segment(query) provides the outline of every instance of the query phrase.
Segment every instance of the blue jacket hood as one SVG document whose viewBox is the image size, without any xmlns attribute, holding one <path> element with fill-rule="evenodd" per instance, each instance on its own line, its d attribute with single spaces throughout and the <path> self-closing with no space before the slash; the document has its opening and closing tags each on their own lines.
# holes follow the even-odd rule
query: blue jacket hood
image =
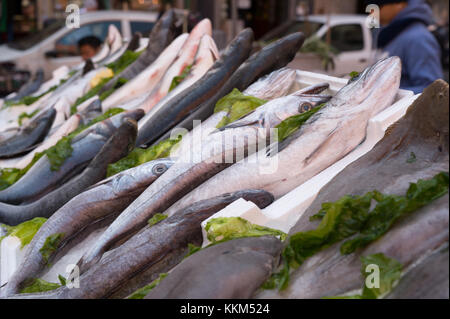
<svg viewBox="0 0 450 319">
<path fill-rule="evenodd" d="M 418 22 L 422 23 L 427 26 L 433 23 L 433 16 L 432 11 L 429 5 L 423 0 L 409 0 L 406 8 L 399 13 L 389 25 L 381 29 L 378 39 L 378 47 L 382 48 L 389 44 L 390 41 L 397 37 L 400 33 L 411 25 Z"/>
</svg>

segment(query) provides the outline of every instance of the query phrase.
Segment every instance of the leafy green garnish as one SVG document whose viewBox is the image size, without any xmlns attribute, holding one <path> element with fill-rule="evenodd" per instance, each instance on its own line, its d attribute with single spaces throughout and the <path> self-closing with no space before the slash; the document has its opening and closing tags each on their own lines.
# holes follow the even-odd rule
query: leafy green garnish
<svg viewBox="0 0 450 319">
<path fill-rule="evenodd" d="M 23 112 L 19 115 L 18 119 L 18 123 L 21 127 L 22 125 L 22 123 L 25 118 L 31 118 L 38 113 L 39 110 L 38 109 L 34 111 L 29 114 L 25 112 Z"/>
<path fill-rule="evenodd" d="M 397 260 L 386 257 L 384 254 L 380 253 L 367 256 L 368 257 L 361 256 L 362 267 L 361 268 L 361 273 L 364 279 L 364 285 L 362 289 L 362 295 L 325 297 L 325 299 L 380 299 L 387 295 L 395 286 L 401 278 L 403 266 Z M 367 267 L 372 265 L 376 265 L 379 270 L 379 280 L 376 280 L 375 275 L 370 276 L 373 272 Z"/>
<path fill-rule="evenodd" d="M 128 297 L 126 298 L 129 299 L 142 299 L 153 289 L 160 284 L 160 283 L 163 279 L 167 277 L 168 274 L 166 273 L 161 273 L 158 278 L 148 285 L 141 288 L 136 291 L 131 295 Z"/>
<path fill-rule="evenodd" d="M 73 149 L 71 145 L 71 140 L 68 136 L 62 138 L 52 147 L 45 151 L 51 165 L 50 167 L 52 171 L 57 171 L 65 161 L 69 157 L 72 155 Z"/>
<path fill-rule="evenodd" d="M 217 113 L 223 111 L 228 113 L 221 121 L 217 126 L 217 128 L 221 128 L 229 124 L 242 118 L 247 115 L 253 111 L 257 108 L 266 103 L 267 101 L 250 96 L 246 96 L 237 89 L 234 89 L 233 91 L 218 101 L 215 107 L 214 113 Z"/>
<path fill-rule="evenodd" d="M 185 67 L 180 76 L 177 76 L 173 78 L 169 91 L 170 92 L 176 88 L 189 74 L 192 68 L 192 65 L 189 65 Z"/>
<path fill-rule="evenodd" d="M 61 285 L 57 283 L 51 283 L 41 279 L 37 278 L 28 281 L 28 285 L 20 291 L 21 294 L 28 293 L 35 293 L 49 291 L 54 290 L 60 287 L 61 287 Z"/>
<path fill-rule="evenodd" d="M 349 74 L 350 78 L 349 82 L 352 82 L 357 79 L 360 75 L 360 73 L 355 71 L 354 71 Z"/>
<path fill-rule="evenodd" d="M 417 160 L 416 156 L 414 152 L 411 152 L 409 158 L 407 159 L 407 163 L 410 164 L 415 163 Z"/>
<path fill-rule="evenodd" d="M 200 246 L 197 246 L 193 244 L 189 243 L 188 246 L 188 252 L 186 256 L 183 258 L 185 259 L 196 253 L 202 249 Z"/>
<path fill-rule="evenodd" d="M 114 74 L 119 74 L 123 71 L 138 58 L 143 51 L 139 52 L 134 52 L 128 50 L 116 61 L 110 64 L 106 65 L 106 67 L 112 70 Z M 97 95 L 100 91 L 113 77 L 108 77 L 101 80 L 99 84 L 92 88 L 83 96 L 77 99 L 74 104 L 71 108 L 71 115 L 76 114 L 78 106 L 91 98 Z M 119 87 L 124 84 L 124 79 L 120 80 L 120 78 L 117 85 L 111 90 L 105 92 L 100 95 L 100 100 L 105 100 L 109 96 Z"/>
<path fill-rule="evenodd" d="M 289 278 L 289 272 L 291 268 L 297 268 L 308 258 L 320 251 L 330 246 L 354 235 L 355 237 L 343 243 L 340 248 L 341 254 L 352 254 L 356 249 L 365 247 L 385 234 L 400 218 L 425 206 L 446 194 L 449 186 L 449 172 L 443 172 L 428 180 L 420 180 L 416 183 L 411 183 L 405 196 L 384 195 L 376 191 L 369 192 L 363 196 L 345 196 L 336 202 L 322 204 L 321 210 L 315 215 L 311 217 L 311 221 L 316 220 L 321 220 L 319 226 L 313 230 L 296 233 L 290 237 L 288 245 L 284 250 L 282 254 L 283 265 L 281 271 L 273 275 L 268 282 L 264 284 L 262 288 L 272 289 L 276 287 L 281 290 L 286 289 Z M 378 202 L 371 212 L 372 201 Z"/>
<path fill-rule="evenodd" d="M 268 235 L 273 236 L 279 236 L 281 240 L 285 240 L 286 234 L 281 231 L 258 225 L 253 224 L 243 218 L 237 217 L 222 217 L 209 220 L 205 227 L 205 231 L 207 232 L 207 237 L 210 242 L 214 244 L 240 238 L 251 237 L 259 237 Z"/>
<path fill-rule="evenodd" d="M 300 50 L 301 53 L 312 53 L 316 55 L 321 59 L 323 68 L 327 71 L 331 65 L 332 70 L 335 68 L 334 55 L 336 55 L 340 52 L 338 50 L 321 39 L 314 36 L 307 39 Z"/>
<path fill-rule="evenodd" d="M 284 140 L 299 129 L 305 122 L 320 110 L 322 109 L 325 104 L 321 104 L 323 105 L 318 106 L 307 112 L 297 115 L 291 117 L 287 119 L 282 122 L 277 126 L 276 126 L 278 134 L 278 141 L 280 142 Z"/>
<path fill-rule="evenodd" d="M 0 224 L 6 229 L 7 233 L 6 235 L 0 238 L 0 243 L 3 238 L 9 236 L 15 236 L 19 238 L 21 242 L 21 249 L 25 246 L 30 243 L 34 236 L 40 228 L 47 220 L 46 218 L 37 217 L 37 218 L 32 219 L 15 226 L 11 226 Z"/>
<path fill-rule="evenodd" d="M 59 282 L 60 280 L 60 285 L 62 286 L 66 286 L 67 279 L 63 276 L 59 274 L 58 277 Z"/>
<path fill-rule="evenodd" d="M 6 189 L 7 188 L 12 185 L 28 172 L 28 170 L 45 154 L 43 153 L 36 153 L 33 158 L 33 159 L 26 167 L 22 169 L 12 168 L 8 168 L 0 169 L 0 190 Z"/>
<path fill-rule="evenodd" d="M 107 176 L 109 177 L 117 174 L 125 170 L 136 167 L 143 164 L 157 159 L 164 158 L 169 156 L 171 151 L 181 140 L 183 136 L 179 135 L 177 139 L 168 139 L 161 142 L 147 149 L 136 148 L 126 157 L 115 163 L 108 166 Z"/>
<path fill-rule="evenodd" d="M 161 221 L 166 219 L 168 216 L 164 214 L 156 213 L 153 217 L 148 220 L 148 223 L 150 227 L 153 226 Z"/>
<path fill-rule="evenodd" d="M 50 257 L 58 248 L 62 241 L 64 237 L 64 233 L 57 233 L 47 237 L 45 242 L 41 249 L 39 250 L 45 263 L 48 263 L 48 261 Z"/>
</svg>

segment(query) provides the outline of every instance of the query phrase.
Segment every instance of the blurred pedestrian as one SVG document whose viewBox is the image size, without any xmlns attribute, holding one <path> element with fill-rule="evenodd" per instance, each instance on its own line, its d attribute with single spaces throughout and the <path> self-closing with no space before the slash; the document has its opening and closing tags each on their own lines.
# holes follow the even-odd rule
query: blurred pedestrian
<svg viewBox="0 0 450 319">
<path fill-rule="evenodd" d="M 89 36 L 82 38 L 78 43 L 79 51 L 81 56 L 85 61 L 93 57 L 97 54 L 101 47 L 101 40 L 94 36 Z"/>
<path fill-rule="evenodd" d="M 380 21 L 382 28 L 379 32 L 377 39 L 377 48 L 391 56 L 399 56 L 402 61 L 402 71 L 401 88 L 420 93 L 435 80 L 443 77 L 441 61 L 441 48 L 437 40 L 427 28 L 433 23 L 432 11 L 429 5 L 423 0 L 370 0 L 366 3 L 373 4 L 380 6 Z"/>
</svg>

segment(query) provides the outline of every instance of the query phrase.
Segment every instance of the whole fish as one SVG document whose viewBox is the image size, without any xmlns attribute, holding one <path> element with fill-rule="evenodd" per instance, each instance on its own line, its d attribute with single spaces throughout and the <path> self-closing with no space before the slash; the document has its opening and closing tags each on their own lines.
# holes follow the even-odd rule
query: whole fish
<svg viewBox="0 0 450 319">
<path fill-rule="evenodd" d="M 104 109 L 108 109 L 114 107 L 131 100 L 133 98 L 152 90 L 162 78 L 169 67 L 171 65 L 189 36 L 188 34 L 182 34 L 173 41 L 161 54 L 154 62 L 134 78 L 118 89 L 104 101 L 103 105 Z"/>
<path fill-rule="evenodd" d="M 420 179 L 430 179 L 440 172 L 449 170 L 449 85 L 440 79 L 428 87 L 422 94 L 409 108 L 405 116 L 388 129 L 384 138 L 368 153 L 348 166 L 324 187 L 310 207 L 306 210 L 297 223 L 290 231 L 290 235 L 313 228 L 317 225 L 309 221 L 309 217 L 317 213 L 321 208 L 322 203 L 335 201 L 347 195 L 363 195 L 370 191 L 377 190 L 383 194 L 404 196 L 411 183 L 416 183 Z M 361 264 L 360 257 L 376 253 L 384 253 L 387 257 L 396 259 L 406 268 L 419 260 L 428 253 L 448 242 L 449 236 L 449 198 L 448 194 L 411 213 L 395 223 L 391 229 L 376 241 L 350 255 L 341 255 L 339 243 L 314 255 L 292 274 L 289 286 L 284 292 L 268 291 L 261 292 L 257 296 L 263 298 L 316 298 L 341 295 L 362 287 L 363 280 L 360 273 Z M 412 153 L 415 153 L 416 160 L 407 162 Z"/>
<path fill-rule="evenodd" d="M 143 115 L 143 111 L 139 109 L 138 110 L 121 113 L 104 121 L 95 124 L 74 137 L 71 142 L 71 146 L 73 150 L 71 156 L 67 158 L 57 171 L 52 171 L 50 162 L 46 154 L 38 160 L 23 177 L 10 187 L 0 192 L 0 202 L 12 204 L 16 204 L 34 200 L 48 193 L 64 183 L 69 179 L 82 171 L 98 153 L 108 139 L 117 129 L 121 125 L 123 118 L 127 117 L 138 121 Z"/>
<path fill-rule="evenodd" d="M 99 95 L 115 87 L 120 78 L 130 80 L 134 78 L 157 59 L 163 51 L 177 36 L 176 25 L 175 27 L 176 17 L 174 10 L 168 10 L 159 20 L 153 28 L 151 33 L 149 42 L 146 51 L 141 54 L 137 60 L 130 65 L 123 71 L 117 75 L 100 90 Z"/>
<path fill-rule="evenodd" d="M 35 117 L 22 128 L 13 136 L 0 142 L 0 158 L 14 157 L 32 149 L 35 145 L 39 143 L 46 137 L 52 126 L 57 112 L 53 109 L 49 109 L 48 111 L 44 112 L 40 115 Z"/>
<path fill-rule="evenodd" d="M 73 179 L 47 195 L 32 203 L 25 205 L 16 206 L 0 203 L 0 220 L 9 225 L 16 225 L 25 221 L 30 220 L 36 217 L 49 217 L 67 202 L 82 192 L 88 187 L 105 178 L 108 165 L 117 161 L 128 155 L 133 147 L 129 145 L 135 141 L 137 129 L 134 129 L 134 121 L 125 117 L 124 122 L 108 140 L 85 170 Z"/>
<path fill-rule="evenodd" d="M 269 45 L 253 55 L 243 64 L 239 68 L 220 89 L 214 91 L 212 96 L 194 110 L 190 110 L 189 114 L 183 113 L 184 116 L 175 123 L 178 128 L 183 128 L 189 130 L 193 129 L 194 120 L 199 120 L 203 121 L 212 115 L 216 104 L 220 99 L 231 92 L 235 88 L 241 91 L 245 90 L 255 81 L 261 77 L 285 66 L 292 61 L 303 44 L 305 38 L 302 33 L 294 33 L 283 38 Z M 139 136 L 137 141 L 140 142 Z M 156 141 L 152 140 L 147 143 Z M 162 138 L 167 138 L 167 135 Z"/>
<path fill-rule="evenodd" d="M 5 102 L 16 102 L 23 98 L 24 97 L 32 95 L 33 93 L 37 91 L 42 84 L 44 80 L 44 71 L 40 68 L 36 73 L 34 79 L 30 79 L 30 81 L 21 87 L 18 92 L 14 96 L 14 97 L 9 99 L 5 97 Z"/>
<path fill-rule="evenodd" d="M 203 102 L 213 96 L 218 89 L 223 85 L 239 66 L 239 65 L 245 61 L 250 53 L 253 40 L 253 33 L 251 29 L 246 29 L 239 34 L 229 45 L 221 57 L 203 77 L 192 86 L 155 107 L 155 110 L 146 115 L 139 123 L 139 127 L 137 145 L 149 143 L 156 140 L 167 131 L 169 130 L 187 114 Z"/>
<path fill-rule="evenodd" d="M 213 65 L 215 61 L 219 59 L 219 53 L 216 45 L 212 37 L 207 34 L 201 38 L 197 53 L 194 60 L 194 63 L 187 77 L 177 86 L 165 96 L 160 105 L 164 104 L 164 100 L 168 100 L 192 86 L 196 82 L 203 77 L 206 73 Z M 141 105 L 146 111 L 148 106 L 152 105 L 152 103 L 148 104 L 145 102 Z M 150 111 L 155 113 L 158 109 L 158 106 L 154 106 L 156 107 Z"/>
<path fill-rule="evenodd" d="M 449 256 L 448 241 L 445 245 L 422 260 L 410 270 L 401 279 L 399 283 L 385 299 L 449 299 Z"/>
<path fill-rule="evenodd" d="M 268 193 L 255 190 L 249 190 L 231 194 L 227 194 L 211 199 L 197 203 L 185 210 L 181 211 L 175 216 L 166 219 L 153 226 L 148 226 L 123 244 L 115 249 L 98 264 L 80 277 L 80 289 L 68 289 L 64 287 L 48 293 L 15 295 L 11 298 L 52 298 L 77 299 L 106 298 L 122 288 L 122 297 L 127 296 L 137 287 L 123 289 L 131 279 L 145 272 L 146 280 L 141 277 L 140 288 L 152 280 L 162 272 L 166 272 L 179 263 L 188 251 L 188 244 L 201 245 L 202 238 L 201 222 L 240 198 L 253 202 L 261 208 L 268 206 L 273 200 L 273 196 Z"/>
<path fill-rule="evenodd" d="M 114 212 L 121 211 L 150 184 L 166 171 L 172 162 L 169 158 L 154 161 L 124 172 L 98 183 L 79 195 L 74 197 L 51 216 L 35 235 L 27 248 L 27 252 L 18 270 L 1 291 L 4 296 L 18 292 L 18 288 L 22 282 L 28 278 L 38 277 L 48 262 L 54 263 L 55 253 L 51 254 L 47 262 L 43 258 L 40 251 L 49 236 L 56 234 L 65 234 L 58 247 L 66 246 L 79 233 L 90 225 Z M 99 172 L 89 172 L 105 176 L 107 164 L 125 153 L 120 149 L 115 149 L 114 138 L 126 148 L 129 146 L 119 139 L 120 135 L 127 134 L 134 134 L 132 125 L 125 123 L 126 127 L 122 128 L 122 132 L 118 131 L 104 147 L 101 153 L 90 163 L 91 170 L 95 167 Z M 81 183 L 71 183 L 75 187 L 80 189 Z M 83 177 L 85 188 L 89 186 Z M 107 155 L 112 155 L 111 160 Z M 64 185 L 65 189 L 70 189 Z"/>
<path fill-rule="evenodd" d="M 0 160 L 0 166 L 3 167 L 23 169 L 24 168 L 31 163 L 35 155 L 48 149 L 55 145 L 60 139 L 69 134 L 79 127 L 81 121 L 81 117 L 79 115 L 75 115 L 70 118 L 62 125 L 41 144 L 32 151 L 25 155 L 19 158 L 9 159 L 4 162 Z"/>
<path fill-rule="evenodd" d="M 145 299 L 250 299 L 254 293 L 269 277 L 276 266 L 283 246 L 280 240 L 274 237 L 265 236 L 236 239 L 205 248 L 191 256 L 175 267 L 161 283 L 146 295 Z"/>
<path fill-rule="evenodd" d="M 314 115 L 295 133 L 282 142 L 279 153 L 275 156 L 264 158 L 260 156 L 253 155 L 246 161 L 242 161 L 218 174 L 186 196 L 168 210 L 169 214 L 203 198 L 213 197 L 217 189 L 216 185 L 220 185 L 221 190 L 232 191 L 251 187 L 264 189 L 272 193 L 279 198 L 339 160 L 349 153 L 365 139 L 368 120 L 390 105 L 394 99 L 399 88 L 401 72 L 400 58 L 393 57 L 378 62 L 373 66 L 365 70 L 357 81 L 349 84 L 337 93 L 327 105 Z M 269 170 L 261 168 L 274 168 Z"/>
<path fill-rule="evenodd" d="M 212 22 L 208 19 L 204 19 L 196 25 L 194 29 L 191 32 L 182 49 L 181 50 L 179 55 L 167 71 L 164 76 L 149 96 L 141 107 L 147 113 L 166 96 L 169 91 L 171 85 L 174 78 L 182 74 L 186 67 L 192 65 L 196 56 L 201 40 L 204 35 L 212 36 Z"/>
<path fill-rule="evenodd" d="M 135 232 L 144 226 L 146 221 L 156 213 L 165 210 L 183 196 L 205 181 L 251 152 L 255 152 L 261 144 L 266 145 L 266 140 L 271 137 L 272 129 L 289 117 L 305 112 L 303 107 L 306 103 L 309 107 L 314 104 L 320 104 L 327 101 L 332 97 L 312 95 L 294 94 L 293 95 L 271 101 L 243 119 L 238 125 L 227 127 L 224 131 L 212 134 L 202 143 L 198 144 L 189 152 L 182 152 L 183 156 L 159 179 L 148 188 L 110 225 L 80 262 L 80 271 L 84 271 L 97 261 L 108 248 L 123 237 Z"/>
</svg>

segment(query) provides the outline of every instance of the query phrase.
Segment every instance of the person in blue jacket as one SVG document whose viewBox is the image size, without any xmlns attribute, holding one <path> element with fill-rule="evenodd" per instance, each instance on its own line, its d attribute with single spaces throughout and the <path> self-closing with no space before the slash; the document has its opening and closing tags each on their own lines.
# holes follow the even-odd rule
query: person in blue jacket
<svg viewBox="0 0 450 319">
<path fill-rule="evenodd" d="M 427 27 L 433 23 L 432 11 L 429 5 L 423 0 L 372 0 L 366 2 L 380 6 L 380 22 L 382 27 L 379 31 L 376 43 L 378 48 L 392 56 L 397 56 L 401 58 L 402 64 L 402 71 L 401 88 L 413 91 L 417 94 L 422 92 L 429 85 L 436 80 L 443 77 L 441 61 L 441 48 L 437 40 L 430 32 Z"/>
</svg>

